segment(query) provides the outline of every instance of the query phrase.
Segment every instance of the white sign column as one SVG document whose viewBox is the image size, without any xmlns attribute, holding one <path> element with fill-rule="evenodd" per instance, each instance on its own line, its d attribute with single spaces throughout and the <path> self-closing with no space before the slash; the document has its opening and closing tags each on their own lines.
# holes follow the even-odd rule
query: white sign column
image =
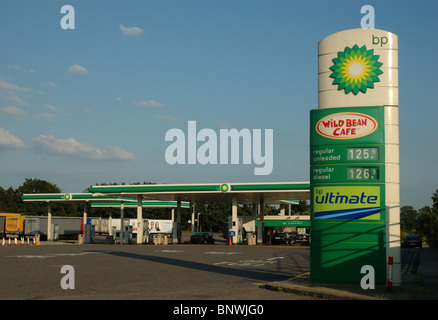
<svg viewBox="0 0 438 320">
<path fill-rule="evenodd" d="M 318 109 L 343 108 L 357 108 L 358 114 L 364 106 L 377 106 L 383 108 L 384 118 L 384 155 L 385 159 L 384 168 L 385 185 L 384 190 L 385 199 L 386 251 L 387 260 L 392 256 L 394 262 L 392 283 L 396 286 L 401 285 L 400 219 L 400 189 L 399 166 L 399 119 L 398 58 L 398 36 L 387 31 L 375 29 L 351 29 L 332 34 L 319 42 Z M 357 48 L 364 49 L 362 55 L 353 56 L 351 52 L 357 50 Z M 370 63 L 378 60 L 377 64 Z"/>
</svg>

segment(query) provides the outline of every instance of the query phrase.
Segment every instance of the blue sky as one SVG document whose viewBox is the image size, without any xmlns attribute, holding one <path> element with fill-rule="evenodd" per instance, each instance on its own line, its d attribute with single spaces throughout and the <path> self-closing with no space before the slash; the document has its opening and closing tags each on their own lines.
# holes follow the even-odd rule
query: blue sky
<svg viewBox="0 0 438 320">
<path fill-rule="evenodd" d="M 255 0 L 67 1 L 0 1 L 0 184 L 3 188 L 20 186 L 26 178 L 40 178 L 56 183 L 64 192 L 81 192 L 88 186 L 104 182 L 138 182 L 175 183 L 309 181 L 309 112 L 317 107 L 317 44 L 322 38 L 339 31 L 360 27 L 361 7 L 366 4 L 374 5 L 377 28 L 398 34 L 399 44 L 401 204 L 417 208 L 431 204 L 430 198 L 438 186 L 437 109 L 435 81 L 438 69 L 436 59 L 438 46 L 431 30 L 438 31 L 437 1 L 307 1 Z M 222 128 L 274 129 L 274 165 L 271 175 L 254 176 L 254 165 L 169 165 L 165 160 L 165 151 L 170 143 L 165 141 L 166 132 L 175 127 L 186 132 L 189 119 L 196 121 L 197 129 L 210 128 L 218 132 Z M 75 10 L 75 30 L 61 29 L 61 6 L 71 4 Z"/>
</svg>

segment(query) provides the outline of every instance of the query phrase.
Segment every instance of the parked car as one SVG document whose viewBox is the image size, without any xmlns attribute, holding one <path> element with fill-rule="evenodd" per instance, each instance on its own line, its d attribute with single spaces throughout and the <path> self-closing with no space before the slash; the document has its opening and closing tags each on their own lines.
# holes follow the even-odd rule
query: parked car
<svg viewBox="0 0 438 320">
<path fill-rule="evenodd" d="M 297 236 L 297 234 L 291 234 L 289 235 L 290 239 L 290 244 L 296 244 Z"/>
<path fill-rule="evenodd" d="M 276 233 L 272 235 L 271 244 L 291 244 L 291 238 L 287 235 L 289 234 L 284 233 L 280 232 L 282 233 Z"/>
<path fill-rule="evenodd" d="M 404 240 L 403 247 L 407 248 L 408 247 L 417 247 L 422 248 L 422 240 L 420 236 L 418 235 L 407 235 Z"/>
<path fill-rule="evenodd" d="M 214 244 L 215 241 L 212 233 L 200 232 L 201 233 L 196 233 L 191 236 L 190 241 L 191 244 Z"/>
<path fill-rule="evenodd" d="M 296 240 L 297 245 L 298 244 L 302 244 L 307 245 L 310 243 L 310 236 L 306 234 L 307 235 L 302 236 L 298 236 Z"/>
</svg>

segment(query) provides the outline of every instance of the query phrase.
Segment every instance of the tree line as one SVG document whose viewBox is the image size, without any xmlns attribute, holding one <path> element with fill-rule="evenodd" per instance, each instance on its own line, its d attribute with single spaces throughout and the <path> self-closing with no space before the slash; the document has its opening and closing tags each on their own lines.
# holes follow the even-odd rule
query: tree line
<svg viewBox="0 0 438 320">
<path fill-rule="evenodd" d="M 0 212 L 11 213 L 21 213 L 27 215 L 47 215 L 47 204 L 40 202 L 24 202 L 21 198 L 22 194 L 43 193 L 62 193 L 62 189 L 53 183 L 39 179 L 26 178 L 23 184 L 16 189 L 11 188 L 5 189 L 0 186 Z M 410 206 L 401 206 L 400 215 L 401 229 L 402 235 L 411 234 L 420 234 L 429 245 L 438 245 L 438 188 L 432 196 L 432 206 L 425 206 L 418 210 Z M 231 214 L 231 204 L 227 203 L 207 201 L 195 201 L 191 204 L 195 206 L 196 217 L 200 213 L 200 226 L 203 231 L 221 232 L 223 225 Z M 66 216 L 81 217 L 84 211 L 82 203 L 65 203 L 52 203 L 52 214 L 56 216 Z M 143 217 L 151 219 L 171 219 L 171 208 L 143 208 Z M 87 207 L 87 217 L 98 217 L 107 218 L 110 214 L 115 218 L 120 217 L 120 209 L 93 208 Z M 292 206 L 292 214 L 297 215 L 310 215 L 310 208 L 306 201 L 300 201 L 299 205 Z M 181 209 L 181 216 L 182 229 L 189 229 L 193 209 Z M 252 205 L 238 205 L 238 215 L 252 215 Z M 279 207 L 266 205 L 263 209 L 266 215 L 274 215 L 279 214 Z M 136 208 L 125 208 L 125 218 L 136 218 Z M 126 184 L 122 183 L 101 183 L 101 185 L 109 185 Z M 144 182 L 141 184 L 156 184 L 152 182 Z M 82 192 L 89 192 L 89 187 Z M 140 182 L 134 182 L 129 184 L 140 184 Z"/>
<path fill-rule="evenodd" d="M 420 210 L 416 210 L 411 206 L 402 206 L 400 213 L 400 220 L 402 233 L 407 234 L 419 234 L 429 245 L 434 246 L 438 246 L 438 188 L 431 198 L 432 200 L 432 206 L 425 206 L 419 209 Z"/>
<path fill-rule="evenodd" d="M 44 193 L 62 193 L 62 189 L 55 184 L 41 179 L 36 179 L 26 178 L 24 183 L 16 189 L 9 187 L 7 190 L 0 186 L 0 212 L 7 213 L 21 213 L 27 215 L 47 215 L 48 208 L 46 203 L 40 202 L 24 202 L 21 198 L 23 194 Z M 194 205 L 196 210 L 195 220 L 200 213 L 200 227 L 202 231 L 222 232 L 223 225 L 231 214 L 231 204 L 227 203 L 207 201 L 195 201 L 191 203 L 191 209 L 181 209 L 181 222 L 183 231 L 189 229 Z M 54 216 L 63 216 L 82 217 L 84 210 L 84 204 L 79 202 L 65 202 L 59 203 L 53 202 L 51 206 L 51 211 Z M 88 204 L 87 211 L 87 217 L 99 217 L 106 218 L 110 216 L 117 218 L 121 217 L 119 208 L 91 208 Z M 171 219 L 171 208 L 143 208 L 143 217 L 150 219 Z M 293 214 L 310 214 L 310 208 L 306 201 L 300 201 L 300 205 L 293 205 Z M 252 215 L 252 206 L 246 205 L 238 205 L 238 215 Z M 124 218 L 137 218 L 137 213 L 136 208 L 129 208 L 125 207 L 124 214 Z M 279 214 L 279 208 L 266 205 L 264 209 L 266 214 Z M 101 183 L 95 185 L 125 185 L 125 182 L 117 183 Z M 140 184 L 156 184 L 152 182 L 134 182 L 129 184 L 133 185 Z M 88 193 L 90 188 L 88 186 L 83 192 Z"/>
</svg>

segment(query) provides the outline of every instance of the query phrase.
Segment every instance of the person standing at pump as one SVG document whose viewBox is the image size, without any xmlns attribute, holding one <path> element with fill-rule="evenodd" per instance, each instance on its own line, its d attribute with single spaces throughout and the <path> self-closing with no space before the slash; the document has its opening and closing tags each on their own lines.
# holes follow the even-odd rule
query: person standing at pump
<svg viewBox="0 0 438 320">
<path fill-rule="evenodd" d="M 265 240 L 266 244 L 272 245 L 271 244 L 271 229 L 268 229 L 267 233 L 266 231 L 266 242 Z"/>
</svg>

